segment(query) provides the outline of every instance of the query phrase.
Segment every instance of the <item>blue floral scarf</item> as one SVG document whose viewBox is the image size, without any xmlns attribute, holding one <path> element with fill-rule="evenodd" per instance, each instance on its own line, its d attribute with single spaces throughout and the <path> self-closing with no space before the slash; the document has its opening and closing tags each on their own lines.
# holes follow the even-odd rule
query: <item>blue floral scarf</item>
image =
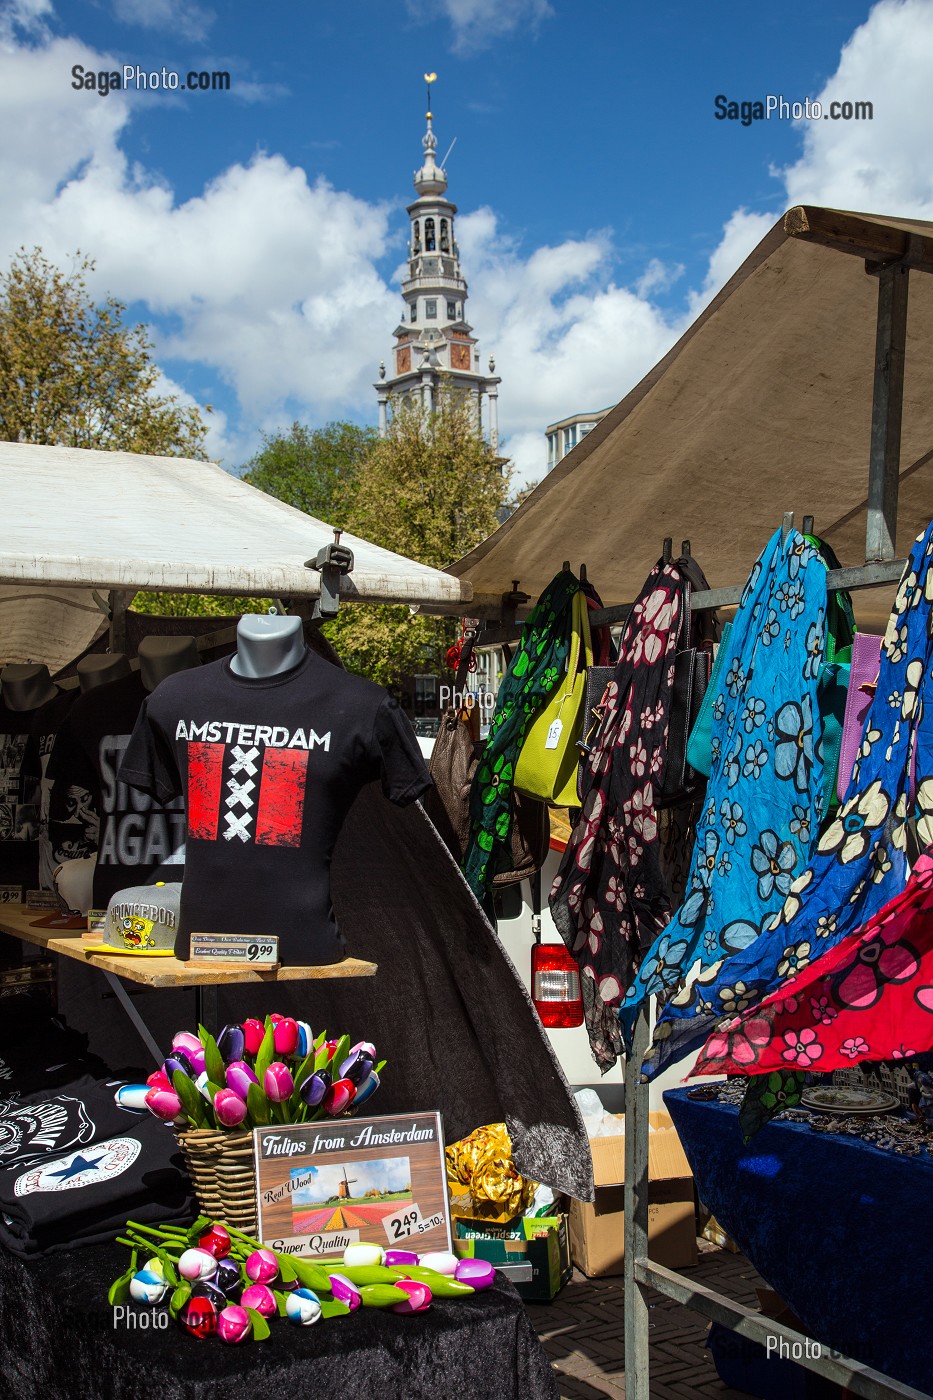
<svg viewBox="0 0 933 1400">
<path fill-rule="evenodd" d="M 671 923 L 650 948 L 618 1014 L 628 1044 L 636 1016 L 645 999 L 654 993 L 670 996 L 699 961 L 700 974 L 691 987 L 670 1000 L 659 1021 L 651 1073 L 679 1059 L 704 1040 L 719 1014 L 738 1012 L 746 994 L 740 981 L 722 972 L 741 956 L 751 983 L 771 975 L 772 946 L 763 936 L 788 897 L 795 877 L 806 867 L 824 796 L 816 685 L 825 647 L 826 568 L 817 551 L 797 531 L 776 532 L 752 569 L 732 626 L 712 712 L 712 764 L 705 808 L 699 824 L 687 895 Z"/>
</svg>

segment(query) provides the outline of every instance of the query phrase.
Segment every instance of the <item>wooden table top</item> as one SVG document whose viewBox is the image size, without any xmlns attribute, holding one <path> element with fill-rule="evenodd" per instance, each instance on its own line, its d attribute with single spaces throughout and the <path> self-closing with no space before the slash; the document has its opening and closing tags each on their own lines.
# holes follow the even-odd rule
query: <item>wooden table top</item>
<svg viewBox="0 0 933 1400">
<path fill-rule="evenodd" d="M 50 952 L 71 958 L 86 965 L 152 988 L 181 988 L 198 986 L 284 982 L 372 976 L 377 973 L 377 964 L 349 957 L 330 965 L 289 965 L 270 970 L 240 965 L 234 968 L 190 967 L 174 957 L 140 957 L 132 955 L 89 953 L 79 930 L 57 930 L 35 925 L 48 913 L 29 909 L 25 905 L 3 904 L 0 908 L 0 931 Z"/>
</svg>

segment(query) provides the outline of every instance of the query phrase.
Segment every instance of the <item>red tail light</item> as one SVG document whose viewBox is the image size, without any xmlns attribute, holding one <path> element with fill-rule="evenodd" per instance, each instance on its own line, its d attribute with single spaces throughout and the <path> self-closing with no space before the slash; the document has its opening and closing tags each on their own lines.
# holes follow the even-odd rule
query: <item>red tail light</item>
<svg viewBox="0 0 933 1400">
<path fill-rule="evenodd" d="M 542 1024 L 546 1027 L 572 1027 L 582 1024 L 584 1017 L 578 964 L 562 944 L 536 944 L 532 951 L 532 998 Z"/>
</svg>

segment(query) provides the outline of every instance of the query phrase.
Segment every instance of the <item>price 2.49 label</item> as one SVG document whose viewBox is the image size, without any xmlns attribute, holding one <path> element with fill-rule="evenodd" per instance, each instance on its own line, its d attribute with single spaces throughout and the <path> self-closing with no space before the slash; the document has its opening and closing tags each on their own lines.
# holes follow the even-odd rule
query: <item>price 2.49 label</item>
<svg viewBox="0 0 933 1400">
<path fill-rule="evenodd" d="M 420 1236 L 444 1224 L 445 1218 L 442 1213 L 437 1213 L 427 1218 L 423 1217 L 418 1204 L 414 1203 L 403 1208 L 384 1218 L 383 1223 L 390 1245 L 407 1239 Z"/>
</svg>

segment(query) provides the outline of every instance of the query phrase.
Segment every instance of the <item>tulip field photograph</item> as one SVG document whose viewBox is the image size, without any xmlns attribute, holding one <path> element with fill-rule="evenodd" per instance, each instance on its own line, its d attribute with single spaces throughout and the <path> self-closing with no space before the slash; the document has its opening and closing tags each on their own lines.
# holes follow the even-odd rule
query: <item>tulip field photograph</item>
<svg viewBox="0 0 933 1400">
<path fill-rule="evenodd" d="M 306 1183 L 297 1187 L 292 1194 L 293 1223 L 295 1234 L 300 1235 L 356 1228 L 378 1224 L 401 1204 L 412 1201 L 410 1161 L 406 1156 L 332 1166 L 293 1169 L 291 1173 L 293 1185 L 299 1180 Z"/>
</svg>

